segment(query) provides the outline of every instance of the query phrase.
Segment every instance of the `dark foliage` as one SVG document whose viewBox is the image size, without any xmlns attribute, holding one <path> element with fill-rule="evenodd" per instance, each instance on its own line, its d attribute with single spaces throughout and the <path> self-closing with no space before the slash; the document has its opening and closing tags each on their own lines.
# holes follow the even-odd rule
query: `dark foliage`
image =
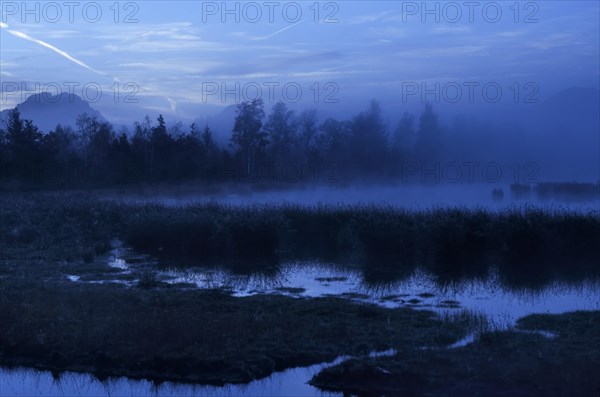
<svg viewBox="0 0 600 397">
<path fill-rule="evenodd" d="M 155 183 L 194 180 L 210 182 L 298 182 L 310 180 L 362 178 L 373 176 L 392 176 L 401 169 L 398 163 L 411 159 L 414 145 L 411 140 L 413 116 L 406 114 L 393 138 L 389 140 L 388 127 L 382 118 L 380 105 L 374 100 L 367 111 L 360 113 L 349 121 L 326 120 L 320 124 L 316 110 L 307 110 L 297 115 L 282 103 L 275 104 L 270 114 L 266 115 L 262 100 L 239 103 L 229 146 L 219 148 L 208 125 L 202 131 L 193 123 L 186 133 L 179 123 L 167 129 L 167 122 L 160 114 L 154 123 L 147 115 L 143 121 L 135 123 L 131 132 L 126 129 L 116 132 L 112 125 L 87 114 L 80 115 L 77 120 L 76 130 L 58 125 L 54 130 L 43 133 L 29 120 L 23 120 L 17 108 L 11 112 L 5 125 L 0 126 L 0 188 L 64 188 L 106 186 L 130 183 Z M 421 119 L 418 142 L 427 142 L 419 146 L 439 146 L 435 115 L 428 105 Z"/>
</svg>

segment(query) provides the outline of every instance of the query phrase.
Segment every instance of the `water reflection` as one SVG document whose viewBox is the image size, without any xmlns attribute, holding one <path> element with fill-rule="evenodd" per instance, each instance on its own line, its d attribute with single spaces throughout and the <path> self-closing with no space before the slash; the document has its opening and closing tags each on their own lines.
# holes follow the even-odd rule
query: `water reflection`
<svg viewBox="0 0 600 397">
<path fill-rule="evenodd" d="M 180 288 L 224 289 L 239 297 L 257 294 L 284 294 L 298 299 L 311 297 L 336 296 L 355 301 L 371 303 L 390 308 L 407 307 L 436 311 L 444 317 L 458 315 L 467 310 L 485 319 L 486 325 L 499 329 L 511 327 L 518 318 L 533 313 L 559 313 L 577 310 L 600 310 L 600 280 L 583 274 L 570 278 L 550 267 L 537 268 L 539 273 L 528 280 L 512 276 L 522 273 L 523 269 L 516 268 L 509 271 L 477 266 L 473 272 L 467 267 L 458 267 L 457 272 L 445 273 L 441 269 L 394 265 L 387 263 L 327 263 L 315 261 L 297 261 L 271 265 L 263 263 L 241 268 L 224 263 L 213 266 L 182 266 L 178 263 L 159 263 L 151 257 L 140 255 L 115 241 L 115 247 L 106 260 L 113 276 L 134 275 L 149 271 L 153 272 L 158 281 Z M 12 370 L 0 369 L 0 395 L 29 396 L 33 395 L 50 396 L 146 396 L 150 395 L 189 396 L 331 396 L 305 383 L 328 363 L 308 367 L 291 369 L 273 374 L 267 378 L 244 385 L 232 385 L 218 387 L 165 383 L 158 386 L 149 381 L 120 378 L 101 382 L 87 374 L 66 373 L 57 380 L 50 373 L 24 369 Z M 477 334 L 477 330 L 451 347 L 462 346 L 473 341 Z M 82 282 L 78 275 L 68 274 L 67 278 L 73 282 Z M 136 283 L 134 278 L 129 285 L 133 287 Z"/>
<path fill-rule="evenodd" d="M 505 284 L 495 271 L 490 271 L 486 277 L 444 282 L 437 277 L 420 269 L 415 270 L 401 281 L 378 283 L 367 282 L 360 268 L 344 267 L 307 262 L 297 262 L 283 265 L 273 275 L 257 274 L 240 275 L 222 268 L 192 268 L 184 270 L 176 268 L 157 270 L 159 278 L 168 283 L 190 283 L 195 288 L 223 288 L 231 290 L 234 295 L 241 296 L 262 293 L 277 293 L 298 297 L 314 297 L 332 295 L 363 302 L 373 303 L 391 308 L 405 306 L 436 311 L 443 316 L 460 315 L 462 309 L 484 315 L 493 328 L 505 328 L 513 325 L 516 319 L 531 313 L 558 313 L 576 310 L 600 310 L 600 282 L 591 280 L 570 283 L 563 281 L 555 281 L 540 289 L 513 288 Z M 265 396 L 290 397 L 340 395 L 325 393 L 305 383 L 329 363 L 291 369 L 273 374 L 267 378 L 244 385 L 229 385 L 221 387 L 165 383 L 158 385 L 148 381 L 123 378 L 100 381 L 88 374 L 66 373 L 55 379 L 51 373 L 26 369 L 7 370 L 0 368 L 0 395 L 23 396 L 166 396 Z M 475 332 L 451 347 L 461 346 L 474 341 Z M 348 357 L 340 357 L 333 363 L 338 363 Z"/>
<path fill-rule="evenodd" d="M 118 378 L 101 381 L 89 374 L 82 374 L 71 372 L 65 372 L 57 378 L 47 371 L 40 371 L 22 368 L 12 369 L 0 368 L 0 396 L 21 396 L 25 397 L 38 396 L 56 397 L 61 396 L 108 396 L 115 397 L 124 396 L 139 397 L 158 396 L 201 396 L 222 397 L 226 396 L 271 397 L 297 397 L 338 396 L 342 394 L 323 392 L 305 383 L 326 366 L 338 364 L 349 357 L 343 356 L 329 363 L 315 365 L 308 367 L 296 368 L 274 373 L 270 377 L 241 385 L 227 385 L 223 387 L 180 384 L 165 382 L 158 385 L 146 380 L 134 380 L 126 378 Z M 393 352 L 382 352 L 387 355 Z"/>
<path fill-rule="evenodd" d="M 233 295 L 241 297 L 256 294 L 282 294 L 300 298 L 334 296 L 356 301 L 372 303 L 390 308 L 403 307 L 431 310 L 440 313 L 442 317 L 460 315 L 466 310 L 485 319 L 486 325 L 501 329 L 512 326 L 518 318 L 531 313 L 559 313 L 576 310 L 600 310 L 600 281 L 590 279 L 571 282 L 560 280 L 550 281 L 538 288 L 521 288 L 507 282 L 493 269 L 484 275 L 460 279 L 448 279 L 419 268 L 405 270 L 392 277 L 388 274 L 369 273 L 364 266 L 348 264 L 344 266 L 315 262 L 289 262 L 265 272 L 241 273 L 223 266 L 182 268 L 173 266 L 158 265 L 150 259 L 148 263 L 143 260 L 127 261 L 127 249 L 120 247 L 112 253 L 108 265 L 116 263 L 124 267 L 123 271 L 135 274 L 141 268 L 154 270 L 158 280 L 184 288 L 219 288 L 229 290 Z M 88 374 L 66 373 L 57 378 L 48 372 L 25 369 L 0 369 L 0 395 L 23 396 L 210 396 L 267 396 L 288 397 L 340 395 L 325 393 L 305 383 L 331 362 L 274 373 L 267 378 L 244 385 L 229 385 L 222 387 L 166 383 L 158 385 L 148 381 L 123 378 L 100 381 Z M 475 327 L 476 331 L 451 347 L 462 346 L 473 341 L 479 328 Z M 74 275 L 67 275 L 72 282 L 82 282 Z M 340 357 L 333 363 L 338 363 L 348 357 Z"/>
<path fill-rule="evenodd" d="M 221 288 L 229 290 L 236 296 L 276 293 L 299 297 L 339 296 L 354 300 L 373 303 L 391 308 L 406 306 L 429 309 L 440 312 L 447 312 L 460 308 L 470 310 L 488 317 L 491 322 L 501 327 L 513 325 L 516 319 L 531 313 L 559 313 L 575 310 L 600 310 L 600 280 L 586 280 L 573 283 L 557 280 L 548 282 L 541 288 L 519 288 L 505 283 L 494 269 L 482 277 L 448 281 L 418 268 L 398 281 L 375 282 L 366 277 L 359 267 L 344 267 L 308 262 L 297 262 L 283 265 L 276 274 L 269 276 L 263 274 L 237 275 L 221 268 L 193 268 L 182 270 L 174 268 L 159 272 L 160 278 L 169 283 L 190 283 L 199 288 Z"/>
<path fill-rule="evenodd" d="M 600 277 L 584 272 L 574 264 L 561 270 L 552 266 L 536 266 L 534 272 L 526 267 L 502 268 L 476 266 L 474 270 L 468 271 L 469 267 L 449 268 L 426 268 L 413 265 L 396 265 L 384 263 L 329 263 L 318 261 L 296 261 L 279 264 L 251 264 L 241 270 L 230 263 L 221 263 L 210 266 L 182 265 L 175 261 L 171 263 L 159 263 L 153 258 L 138 254 L 116 241 L 115 247 L 107 257 L 107 267 L 113 269 L 108 273 L 99 275 L 100 279 L 94 280 L 92 276 L 81 277 L 72 273 L 64 276 L 72 282 L 103 283 L 107 282 L 118 283 L 131 287 L 138 285 L 140 278 L 150 272 L 160 282 L 182 288 L 220 289 L 239 297 L 257 294 L 283 294 L 298 298 L 333 296 L 381 305 L 390 308 L 406 306 L 446 313 L 461 308 L 486 316 L 491 322 L 503 327 L 512 325 L 516 319 L 531 313 L 559 313 L 575 310 L 600 310 Z"/>
</svg>

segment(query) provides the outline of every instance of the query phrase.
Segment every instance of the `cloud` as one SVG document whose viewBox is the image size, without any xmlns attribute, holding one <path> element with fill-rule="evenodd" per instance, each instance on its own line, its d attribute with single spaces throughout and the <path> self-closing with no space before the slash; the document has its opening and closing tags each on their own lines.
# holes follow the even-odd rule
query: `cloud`
<svg viewBox="0 0 600 397">
<path fill-rule="evenodd" d="M 471 29 L 467 26 L 441 26 L 439 27 L 433 28 L 432 32 L 438 34 L 459 33 L 467 33 L 471 32 Z"/>
<path fill-rule="evenodd" d="M 355 16 L 348 19 L 347 18 L 348 24 L 358 24 L 371 23 L 381 21 L 385 21 L 392 17 L 393 19 L 393 15 L 391 11 L 383 11 L 378 13 L 369 15 L 365 15 Z"/>
<path fill-rule="evenodd" d="M 140 41 L 122 44 L 107 44 L 102 46 L 101 49 L 105 51 L 116 52 L 138 52 L 153 53 L 167 51 L 201 50 L 210 49 L 215 49 L 219 47 L 219 43 L 212 43 L 204 42 L 199 40 L 195 41 L 189 40 L 184 41 L 144 40 Z"/>
<path fill-rule="evenodd" d="M 574 40 L 572 35 L 568 34 L 553 34 L 541 39 L 528 41 L 529 46 L 539 50 L 546 50 L 555 48 L 560 47 L 572 47 L 576 44 L 580 44 Z"/>
<path fill-rule="evenodd" d="M 120 63 L 113 66 L 120 69 L 134 70 L 137 73 L 144 71 L 148 71 L 171 72 L 180 74 L 184 73 L 191 74 L 205 73 L 211 70 L 217 69 L 223 63 L 215 61 L 199 60 L 187 58 L 179 58 L 175 59 L 166 59 L 161 61 L 143 62 L 136 62 Z"/>
<path fill-rule="evenodd" d="M 380 36 L 384 36 L 383 38 L 388 40 L 393 39 L 404 38 L 408 36 L 408 30 L 392 26 L 388 26 L 386 27 L 378 27 L 369 29 L 369 32 L 375 35 Z"/>
<path fill-rule="evenodd" d="M 88 48 L 87 51 L 99 56 L 107 52 L 147 53 L 152 54 L 157 52 L 170 51 L 213 50 L 226 50 L 224 43 L 220 41 L 210 41 L 203 38 L 200 34 L 201 30 L 187 22 L 177 22 L 175 23 L 153 24 L 144 24 L 133 26 L 121 26 L 117 29 L 113 29 L 108 32 L 104 30 L 98 33 L 92 33 L 91 38 L 101 43 L 96 49 Z"/>
<path fill-rule="evenodd" d="M 498 36 L 503 37 L 511 38 L 518 37 L 522 36 L 526 34 L 526 32 L 522 30 L 513 30 L 511 31 L 506 31 L 497 33 Z"/>
<path fill-rule="evenodd" d="M 454 58 L 458 56 L 475 55 L 482 55 L 488 48 L 487 46 L 467 45 L 458 45 L 460 46 L 455 46 L 431 48 L 416 48 L 397 52 L 396 55 L 404 57 L 424 58 L 439 57 L 450 57 Z"/>
<path fill-rule="evenodd" d="M 178 112 L 177 111 L 177 102 L 171 98 L 170 97 L 166 97 L 167 101 L 169 102 L 171 111 L 174 113 Z"/>
</svg>

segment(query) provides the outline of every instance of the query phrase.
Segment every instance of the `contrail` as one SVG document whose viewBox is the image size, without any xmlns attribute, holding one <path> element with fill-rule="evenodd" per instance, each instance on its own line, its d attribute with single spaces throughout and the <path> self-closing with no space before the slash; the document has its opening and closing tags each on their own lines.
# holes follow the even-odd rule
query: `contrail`
<svg viewBox="0 0 600 397">
<path fill-rule="evenodd" d="M 302 21 L 302 20 L 293 24 L 283 28 L 267 36 L 254 38 L 253 40 L 264 40 L 272 37 L 280 33 L 297 25 L 303 22 Z"/>
<path fill-rule="evenodd" d="M 100 75 L 110 77 L 106 74 L 93 68 L 85 63 L 73 57 L 66 52 L 48 43 L 38 39 L 32 37 L 22 32 L 10 29 L 7 23 L 0 22 L 0 28 L 6 29 L 8 33 L 25 40 L 30 41 L 49 49 L 80 66 L 93 72 Z M 176 113 L 176 102 L 170 98 L 166 97 L 172 111 Z M 120 82 L 120 79 L 117 77 L 112 77 L 113 81 Z M 151 92 L 153 90 L 144 89 L 144 91 Z M 278 31 L 273 34 L 279 33 Z M 289 27 L 286 28 L 281 30 L 289 28 Z"/>
<path fill-rule="evenodd" d="M 97 74 L 105 76 L 105 74 L 93 68 L 81 61 L 73 57 L 66 52 L 48 43 L 38 39 L 32 37 L 26 34 L 16 30 L 8 29 L 8 25 L 6 23 L 0 22 L 0 28 L 4 28 L 8 30 L 6 31 L 14 36 L 25 40 L 30 41 L 47 48 L 53 51 L 63 57 L 75 63 L 80 66 L 85 68 Z"/>
</svg>

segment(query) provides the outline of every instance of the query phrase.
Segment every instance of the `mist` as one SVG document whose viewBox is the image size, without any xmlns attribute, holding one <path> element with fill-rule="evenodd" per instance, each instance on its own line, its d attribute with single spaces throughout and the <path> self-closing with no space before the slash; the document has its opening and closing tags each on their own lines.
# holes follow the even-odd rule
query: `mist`
<svg viewBox="0 0 600 397">
<path fill-rule="evenodd" d="M 600 3 L 592 1 L 264 1 L 176 1 L 51 2 L 2 0 L 0 9 L 0 396 L 228 395 L 233 397 L 364 396 L 592 396 L 600 391 L 600 70 Z"/>
</svg>

